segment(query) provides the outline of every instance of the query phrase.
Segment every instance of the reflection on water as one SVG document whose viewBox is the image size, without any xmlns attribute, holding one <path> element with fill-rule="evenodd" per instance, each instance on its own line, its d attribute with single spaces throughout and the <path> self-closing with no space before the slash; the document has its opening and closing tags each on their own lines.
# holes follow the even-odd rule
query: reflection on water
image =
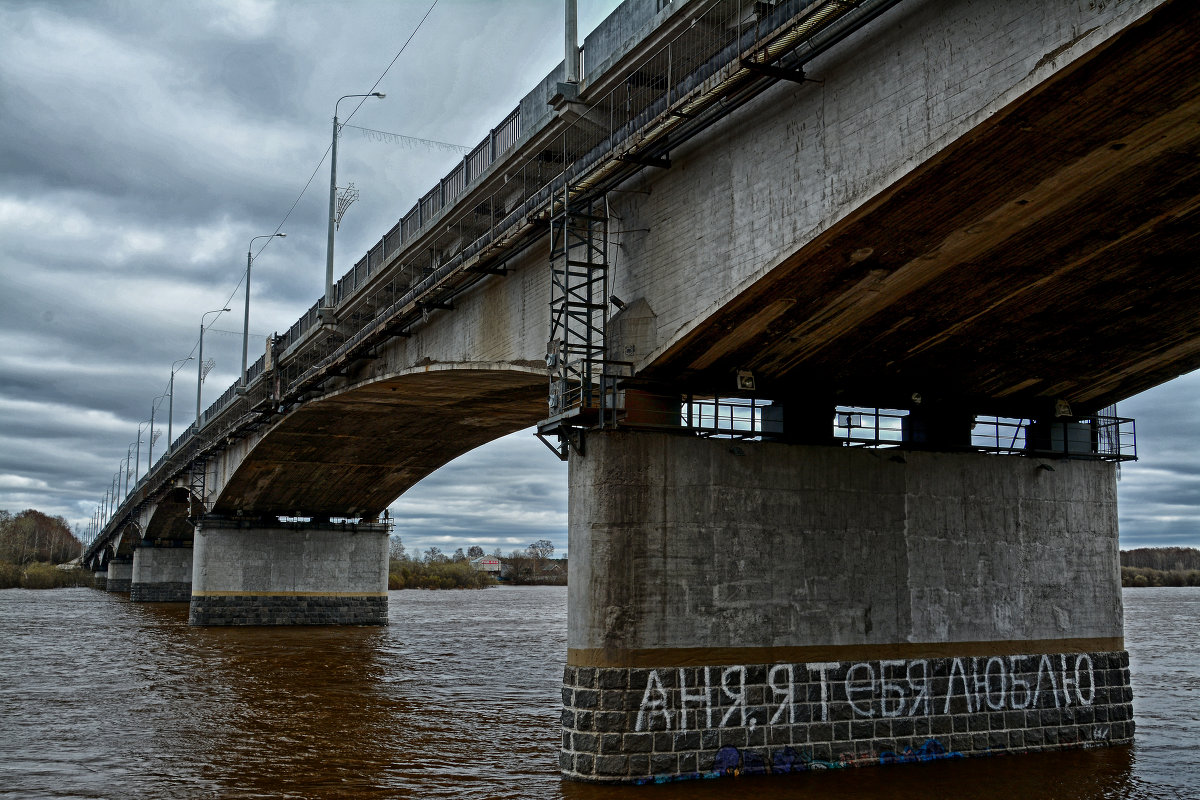
<svg viewBox="0 0 1200 800">
<path fill-rule="evenodd" d="M 0 798 L 392 798 L 409 797 L 524 798 L 717 798 L 754 794 L 768 798 L 1051 798 L 1058 800 L 1113 798 L 1196 798 L 1199 784 L 1200 589 L 1140 589 L 1126 592 L 1127 640 L 1136 692 L 1137 745 L 1130 747 L 644 787 L 604 787 L 561 782 L 556 773 L 561 673 L 565 649 L 565 589 L 506 587 L 476 592 L 391 592 L 389 628 L 190 628 L 185 605 L 138 604 L 94 590 L 0 591 Z"/>
</svg>

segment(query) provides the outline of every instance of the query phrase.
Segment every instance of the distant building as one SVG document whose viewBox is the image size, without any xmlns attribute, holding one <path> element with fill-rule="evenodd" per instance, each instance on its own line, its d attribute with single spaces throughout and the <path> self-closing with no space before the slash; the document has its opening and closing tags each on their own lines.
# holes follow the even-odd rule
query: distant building
<svg viewBox="0 0 1200 800">
<path fill-rule="evenodd" d="M 501 571 L 501 562 L 499 558 L 495 556 L 482 556 L 469 561 L 473 569 L 499 575 Z"/>
</svg>

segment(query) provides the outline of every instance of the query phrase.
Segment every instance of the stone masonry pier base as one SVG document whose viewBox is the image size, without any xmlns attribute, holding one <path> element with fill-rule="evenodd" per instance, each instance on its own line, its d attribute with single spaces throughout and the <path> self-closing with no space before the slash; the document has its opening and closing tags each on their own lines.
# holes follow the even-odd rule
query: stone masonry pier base
<svg viewBox="0 0 1200 800">
<path fill-rule="evenodd" d="M 124 558 L 115 558 L 109 562 L 105 584 L 105 589 L 109 592 L 129 592 L 131 587 L 132 567 L 132 561 Z"/>
<path fill-rule="evenodd" d="M 190 600 L 191 594 L 193 552 L 191 547 L 158 547 L 142 546 L 134 549 L 130 598 L 134 602 L 186 602 Z"/>
<path fill-rule="evenodd" d="M 383 524 L 271 523 L 203 519 L 196 530 L 189 622 L 194 625 L 309 625 L 340 624 L 387 625 L 388 526 Z"/>
<path fill-rule="evenodd" d="M 1113 465 L 989 455 L 754 443 L 639 432 L 590 433 L 584 454 L 570 459 L 568 665 L 564 671 L 561 770 L 568 777 L 589 781 L 632 782 L 900 762 L 1126 743 L 1133 738 L 1128 663 L 1123 640 Z"/>
</svg>

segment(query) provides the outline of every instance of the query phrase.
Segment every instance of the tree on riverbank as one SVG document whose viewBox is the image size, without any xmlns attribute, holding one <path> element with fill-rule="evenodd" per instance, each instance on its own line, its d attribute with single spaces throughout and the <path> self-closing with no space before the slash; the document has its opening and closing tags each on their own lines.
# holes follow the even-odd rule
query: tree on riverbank
<svg viewBox="0 0 1200 800">
<path fill-rule="evenodd" d="M 52 517 L 32 509 L 27 509 L 16 515 L 0 509 L 0 588 L 55 588 L 69 586 L 91 585 L 92 575 L 80 569 L 61 570 L 54 566 L 80 556 L 83 544 L 73 535 L 64 517 Z"/>
<path fill-rule="evenodd" d="M 66 520 L 62 516 L 52 517 L 32 509 L 26 509 L 15 516 L 4 510 L 0 510 L 0 561 L 23 566 L 36 562 L 63 563 L 79 556 L 82 550 L 82 543 L 72 533 Z"/>
<path fill-rule="evenodd" d="M 548 540 L 542 539 L 528 545 L 524 550 L 515 550 L 503 559 L 503 579 L 514 584 L 567 585 L 566 559 L 553 559 L 554 545 Z"/>
<path fill-rule="evenodd" d="M 1200 586 L 1200 550 L 1195 548 L 1173 547 L 1158 548 L 1141 548 L 1120 552 L 1122 587 Z"/>
<path fill-rule="evenodd" d="M 495 585 L 495 580 L 488 573 L 473 569 L 465 559 L 453 559 L 447 556 L 437 547 L 430 547 L 422 557 L 409 557 L 399 536 L 391 536 L 388 589 L 477 589 Z M 459 547 L 458 554 L 463 552 Z"/>
</svg>

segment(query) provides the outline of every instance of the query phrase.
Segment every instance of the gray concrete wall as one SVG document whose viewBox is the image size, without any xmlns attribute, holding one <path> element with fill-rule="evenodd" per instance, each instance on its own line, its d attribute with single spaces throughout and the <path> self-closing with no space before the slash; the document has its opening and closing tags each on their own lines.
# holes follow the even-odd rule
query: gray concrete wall
<svg viewBox="0 0 1200 800">
<path fill-rule="evenodd" d="M 1118 644 L 1123 634 L 1119 579 L 1114 466 L 1098 462 L 1054 462 L 1050 470 L 1034 459 L 984 455 L 744 443 L 645 433 L 611 433 L 588 436 L 586 455 L 570 459 L 569 547 L 571 554 L 568 646 L 574 663 L 594 665 L 625 655 L 664 650 L 669 660 L 694 648 L 777 649 L 877 645 L 932 646 L 954 643 L 1096 639 Z"/>
<path fill-rule="evenodd" d="M 191 547 L 139 547 L 134 550 L 130 594 L 130 600 L 137 602 L 186 602 L 190 600 L 192 577 L 193 551 Z"/>
<path fill-rule="evenodd" d="M 199 625 L 360 624 L 387 624 L 388 529 L 383 525 L 327 525 L 304 523 L 257 526 L 233 521 L 203 520 L 196 530 L 193 561 L 191 623 Z"/>
</svg>

